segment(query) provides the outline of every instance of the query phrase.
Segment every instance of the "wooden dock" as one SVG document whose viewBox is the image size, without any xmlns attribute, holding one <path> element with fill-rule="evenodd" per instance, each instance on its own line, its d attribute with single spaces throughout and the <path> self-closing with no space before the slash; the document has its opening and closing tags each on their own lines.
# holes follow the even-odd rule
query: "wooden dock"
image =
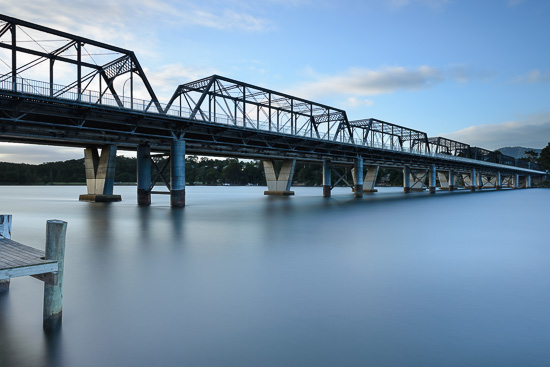
<svg viewBox="0 0 550 367">
<path fill-rule="evenodd" d="M 22 244 L 7 238 L 0 237 L 0 280 L 24 276 L 34 276 L 43 280 L 50 278 L 50 282 L 57 282 L 53 274 L 49 276 L 47 274 L 58 273 L 58 262 L 55 260 L 45 260 L 45 252 Z"/>
<path fill-rule="evenodd" d="M 62 312 L 62 294 L 65 242 L 67 222 L 57 220 L 48 220 L 46 230 L 46 250 L 42 251 L 11 240 L 11 215 L 0 215 L 0 294 L 8 291 L 10 286 L 10 279 L 23 276 L 32 276 L 44 282 L 44 302 L 43 325 L 46 331 L 55 331 L 61 326 Z"/>
</svg>

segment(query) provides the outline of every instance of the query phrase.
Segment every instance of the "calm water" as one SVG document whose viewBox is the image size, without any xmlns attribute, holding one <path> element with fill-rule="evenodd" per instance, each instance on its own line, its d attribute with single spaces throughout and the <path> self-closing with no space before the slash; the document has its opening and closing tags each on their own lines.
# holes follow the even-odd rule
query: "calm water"
<svg viewBox="0 0 550 367">
<path fill-rule="evenodd" d="M 362 199 L 353 199 L 348 188 L 335 190 L 331 199 L 321 198 L 321 188 L 295 188 L 296 196 L 288 198 L 263 197 L 263 187 L 187 187 L 187 208 L 170 209 L 167 196 L 154 195 L 152 207 L 137 207 L 135 187 L 116 187 L 114 192 L 123 195 L 123 203 L 94 204 L 77 201 L 85 187 L 0 187 L 0 212 L 13 215 L 13 239 L 43 249 L 46 219 L 62 219 L 69 222 L 65 266 L 63 329 L 56 336 L 42 334 L 43 283 L 30 277 L 12 279 L 10 293 L 0 297 L 0 366 L 286 366 L 550 366 L 550 251 L 548 211 L 550 190 L 539 189 L 474 193 L 402 194 L 400 189 L 388 189 Z"/>
</svg>

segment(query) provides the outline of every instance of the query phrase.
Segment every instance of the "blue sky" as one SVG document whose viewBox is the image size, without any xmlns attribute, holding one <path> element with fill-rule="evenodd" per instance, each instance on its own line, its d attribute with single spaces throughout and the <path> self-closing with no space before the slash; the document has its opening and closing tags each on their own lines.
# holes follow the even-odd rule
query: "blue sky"
<svg viewBox="0 0 550 367">
<path fill-rule="evenodd" d="M 199 1 L 136 0 L 132 1 L 0 0 L 4 14 L 52 27 L 135 51 L 154 89 L 163 101 L 167 100 L 179 84 L 214 74 L 218 74 L 345 109 L 350 120 L 373 117 L 427 132 L 429 136 L 444 136 L 489 149 L 513 145 L 544 148 L 550 140 L 550 0 L 386 0 L 340 1 L 318 0 L 252 0 Z M 1 160 L 37 162 L 83 157 L 81 150 L 42 147 L 29 150 L 28 146 L 2 145 L 0 151 Z"/>
</svg>

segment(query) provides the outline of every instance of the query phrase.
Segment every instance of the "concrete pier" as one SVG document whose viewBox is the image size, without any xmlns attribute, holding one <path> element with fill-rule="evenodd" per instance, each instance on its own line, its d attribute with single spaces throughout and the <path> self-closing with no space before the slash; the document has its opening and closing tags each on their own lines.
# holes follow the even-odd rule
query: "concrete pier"
<svg viewBox="0 0 550 367">
<path fill-rule="evenodd" d="M 502 176 L 500 171 L 497 172 L 496 181 L 496 186 L 495 184 L 496 190 L 501 190 L 502 188 Z"/>
<path fill-rule="evenodd" d="M 518 189 L 519 187 L 519 174 L 515 174 L 514 176 L 513 183 L 513 187 L 514 189 Z"/>
<path fill-rule="evenodd" d="M 101 156 L 99 156 L 97 148 L 90 147 L 85 149 L 84 153 L 85 157 L 85 166 L 87 189 L 87 194 L 80 195 L 79 200 L 83 201 L 98 202 L 108 202 L 121 201 L 121 195 L 113 195 L 114 181 L 116 158 L 116 151 L 117 149 L 115 145 L 105 145 L 101 151 Z"/>
<path fill-rule="evenodd" d="M 138 205 L 151 205 L 151 194 L 150 190 L 151 184 L 151 169 L 150 146 L 146 144 L 141 144 L 137 146 L 137 199 Z"/>
<path fill-rule="evenodd" d="M 532 186 L 532 179 L 531 175 L 528 175 L 526 178 L 526 188 L 531 188 Z"/>
<path fill-rule="evenodd" d="M 63 297 L 62 292 L 63 285 L 64 267 L 65 243 L 66 236 L 67 222 L 56 220 L 47 220 L 45 260 L 55 260 L 58 264 L 57 281 L 55 284 L 44 283 L 44 299 L 43 322 L 43 326 L 46 331 L 52 331 L 57 329 L 61 326 L 62 318 L 62 301 Z"/>
<path fill-rule="evenodd" d="M 284 160 L 280 170 L 277 175 L 274 160 L 264 160 L 263 163 L 268 189 L 267 191 L 264 191 L 264 195 L 294 195 L 294 191 L 290 191 L 293 177 L 296 160 L 293 159 L 289 160 Z"/>
<path fill-rule="evenodd" d="M 323 197 L 329 197 L 331 196 L 332 184 L 332 180 L 331 176 L 332 170 L 332 164 L 330 160 L 324 160 L 323 163 Z"/>
<path fill-rule="evenodd" d="M 171 145 L 170 162 L 170 202 L 172 207 L 185 207 L 185 141 L 181 140 L 174 140 Z"/>
<path fill-rule="evenodd" d="M 364 178 L 363 188 L 363 192 L 371 193 L 379 191 L 375 188 L 376 181 L 379 170 L 379 166 L 377 165 L 368 165 L 367 168 L 366 174 Z"/>
<path fill-rule="evenodd" d="M 442 171 L 437 171 L 437 176 L 439 180 L 440 184 L 440 189 L 443 190 L 449 190 L 449 181 L 448 174 Z"/>
<path fill-rule="evenodd" d="M 357 159 L 356 157 L 354 168 L 352 169 L 352 173 L 354 184 L 354 197 L 358 198 L 362 198 L 363 196 L 363 158 L 359 157 Z"/>
<path fill-rule="evenodd" d="M 408 166 L 404 166 L 403 169 L 403 185 L 404 193 L 409 193 L 410 191 L 410 170 Z"/>
<path fill-rule="evenodd" d="M 450 169 L 452 170 L 449 170 L 449 179 L 448 183 L 449 183 L 448 187 L 449 191 L 454 191 L 456 188 L 456 179 L 454 170 Z"/>
</svg>

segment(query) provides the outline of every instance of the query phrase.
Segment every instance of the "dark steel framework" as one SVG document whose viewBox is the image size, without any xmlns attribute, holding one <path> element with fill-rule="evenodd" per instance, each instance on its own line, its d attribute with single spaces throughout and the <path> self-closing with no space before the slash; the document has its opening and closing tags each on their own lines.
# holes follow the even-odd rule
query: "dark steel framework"
<svg viewBox="0 0 550 367">
<path fill-rule="evenodd" d="M 356 144 L 366 145 L 368 146 L 394 150 L 405 150 L 412 152 L 426 153 L 430 151 L 429 147 L 427 134 L 423 132 L 373 118 L 351 121 L 349 123 L 353 132 L 352 135 Z"/>
<path fill-rule="evenodd" d="M 149 102 L 140 106 L 144 111 L 149 111 L 151 107 L 156 108 L 158 112 L 162 112 L 162 108 L 134 53 L 124 49 L 6 16 L 0 14 L 0 47 L 3 51 L 0 55 L 0 61 L 5 66 L 9 66 L 9 70 L 0 75 L 0 84 L 3 89 L 10 89 L 15 92 L 30 93 L 88 103 L 133 108 L 139 107 L 134 105 L 135 75 L 148 95 Z M 42 82 L 23 77 L 27 74 L 34 75 L 49 75 L 49 82 Z M 127 81 L 130 81 L 128 97 L 123 96 Z M 128 78 L 123 81 L 119 78 L 128 74 Z M 122 87 L 122 95 L 117 89 Z M 58 79 L 62 83 L 55 83 Z"/>
<path fill-rule="evenodd" d="M 432 152 L 437 153 L 452 155 L 452 156 L 469 157 L 470 145 L 453 140 L 442 137 L 432 137 L 428 139 L 430 147 Z"/>
<path fill-rule="evenodd" d="M 171 98 L 164 112 L 181 116 L 187 115 L 190 119 L 236 126 L 245 128 L 327 140 L 345 141 L 345 131 L 351 134 L 348 120 L 345 111 L 257 86 L 216 75 L 200 80 L 180 85 Z M 178 107 L 173 106 L 178 101 Z"/>
</svg>

